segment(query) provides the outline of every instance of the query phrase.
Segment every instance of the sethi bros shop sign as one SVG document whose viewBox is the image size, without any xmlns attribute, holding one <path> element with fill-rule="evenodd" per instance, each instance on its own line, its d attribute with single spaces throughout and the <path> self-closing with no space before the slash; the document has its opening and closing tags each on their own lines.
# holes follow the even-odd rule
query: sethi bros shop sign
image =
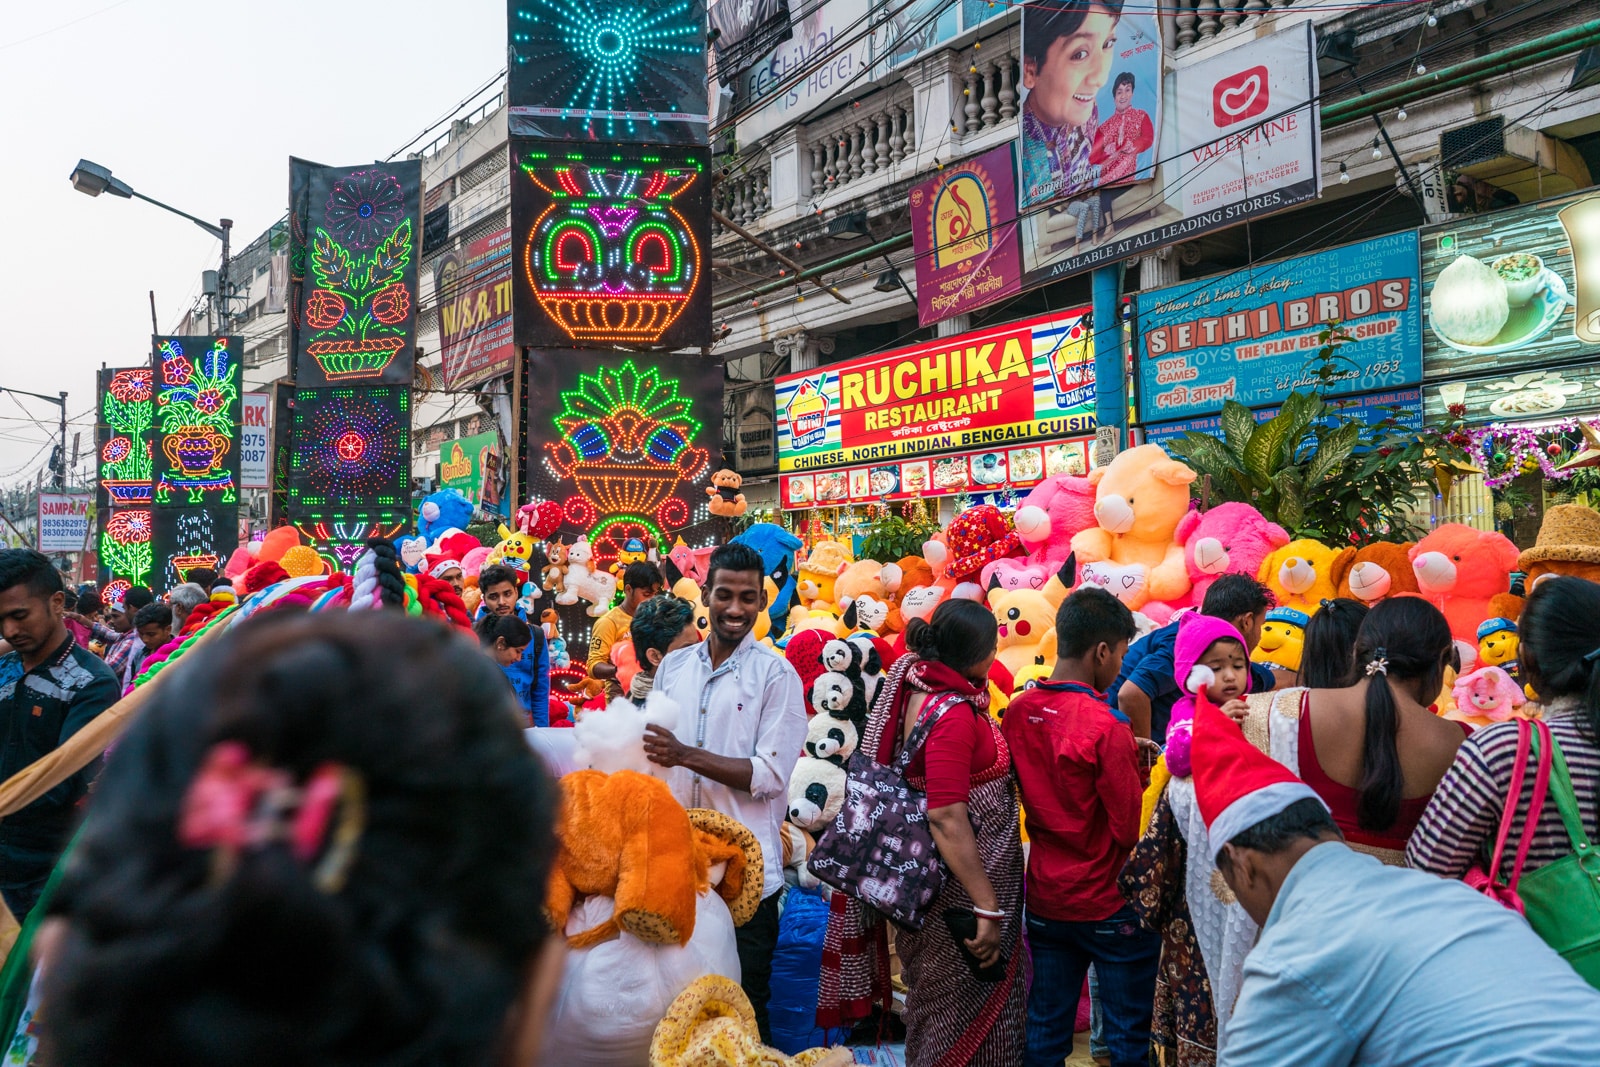
<svg viewBox="0 0 1600 1067">
<path fill-rule="evenodd" d="M 951 494 L 975 488 L 1030 485 L 1052 474 L 1087 469 L 1083 440 L 1095 431 L 1094 355 L 1087 308 L 1079 308 L 779 377 L 774 388 L 778 454 L 784 507 Z"/>
</svg>

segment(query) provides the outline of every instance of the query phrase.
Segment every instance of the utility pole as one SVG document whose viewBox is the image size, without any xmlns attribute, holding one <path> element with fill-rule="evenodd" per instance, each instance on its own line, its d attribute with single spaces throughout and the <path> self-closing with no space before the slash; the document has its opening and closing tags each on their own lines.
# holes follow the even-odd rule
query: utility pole
<svg viewBox="0 0 1600 1067">
<path fill-rule="evenodd" d="M 60 414 L 56 458 L 53 464 L 54 470 L 53 480 L 56 488 L 65 488 L 67 468 L 66 433 L 67 391 L 60 391 L 56 397 L 0 386 L 0 392 L 10 392 L 17 395 L 33 397 L 60 406 Z"/>
</svg>

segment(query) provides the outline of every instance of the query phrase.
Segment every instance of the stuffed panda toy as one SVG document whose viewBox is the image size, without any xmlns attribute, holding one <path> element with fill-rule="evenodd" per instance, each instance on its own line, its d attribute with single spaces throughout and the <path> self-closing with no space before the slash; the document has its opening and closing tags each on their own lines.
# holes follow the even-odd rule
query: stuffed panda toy
<svg viewBox="0 0 1600 1067">
<path fill-rule="evenodd" d="M 815 832 L 826 826 L 836 818 L 842 808 L 846 793 L 846 774 L 843 767 L 827 759 L 804 758 L 798 762 L 791 777 L 788 798 L 789 821 L 804 830 Z"/>
<path fill-rule="evenodd" d="M 854 752 L 859 742 L 859 732 L 856 724 L 849 720 L 836 717 L 831 714 L 818 714 L 809 721 L 807 735 L 804 746 L 807 755 L 814 758 L 831 760 L 841 764 Z"/>
</svg>

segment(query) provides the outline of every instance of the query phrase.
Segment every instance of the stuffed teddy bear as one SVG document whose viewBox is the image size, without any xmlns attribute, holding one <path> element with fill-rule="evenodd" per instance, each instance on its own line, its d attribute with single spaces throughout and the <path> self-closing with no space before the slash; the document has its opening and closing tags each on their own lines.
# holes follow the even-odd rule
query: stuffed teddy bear
<svg viewBox="0 0 1600 1067">
<path fill-rule="evenodd" d="M 1519 630 L 1516 623 L 1504 617 L 1496 617 L 1487 620 L 1478 627 L 1477 663 L 1483 666 L 1494 666 L 1505 670 L 1514 682 L 1521 682 L 1518 658 L 1520 646 Z"/>
<path fill-rule="evenodd" d="M 1574 576 L 1600 584 L 1600 513 L 1579 503 L 1550 506 L 1544 514 L 1534 547 L 1521 552 L 1516 567 L 1525 574 L 1525 588 L 1531 591 L 1542 579 L 1552 575 Z M 1521 599 L 1507 592 L 1491 598 L 1490 614 L 1516 620 L 1520 615 Z"/>
<path fill-rule="evenodd" d="M 980 575 L 981 584 L 989 588 L 993 575 L 998 575 L 1003 589 L 1031 588 L 1040 590 L 1072 555 L 1071 541 L 1076 534 L 1094 526 L 1095 487 L 1087 477 L 1068 475 L 1053 475 L 1033 488 L 1021 501 L 1014 518 L 1014 527 L 1027 553 L 1026 559 L 1005 558 L 986 564 Z"/>
<path fill-rule="evenodd" d="M 755 1014 L 738 981 L 714 974 L 697 979 L 676 999 L 655 1030 L 649 1052 L 649 1067 L 846 1067 L 855 1062 L 851 1049 L 844 1047 L 807 1049 L 790 1056 L 761 1043 Z"/>
<path fill-rule="evenodd" d="M 430 545 L 436 543 L 442 534 L 451 529 L 463 530 L 471 523 L 475 507 L 459 490 L 448 488 L 437 491 L 425 498 L 419 508 L 417 529 Z"/>
<path fill-rule="evenodd" d="M 741 491 L 743 478 L 737 472 L 724 468 L 716 471 L 711 475 L 711 484 L 705 491 L 709 498 L 708 509 L 713 516 L 733 518 L 744 514 L 747 509 L 747 502 Z"/>
<path fill-rule="evenodd" d="M 1321 600 L 1335 597 L 1340 582 L 1355 554 L 1355 548 L 1335 550 L 1308 538 L 1292 541 L 1269 554 L 1263 562 L 1257 577 L 1271 590 L 1278 606 L 1295 608 L 1310 616 L 1320 609 Z"/>
<path fill-rule="evenodd" d="M 771 523 L 753 523 L 731 541 L 748 544 L 761 554 L 767 576 L 774 581 L 779 594 L 767 605 L 773 631 L 782 633 L 786 625 L 789 612 L 796 602 L 796 552 L 804 545 L 800 539 L 782 527 Z"/>
<path fill-rule="evenodd" d="M 814 543 L 805 560 L 798 565 L 799 579 L 797 590 L 801 604 L 810 610 L 830 610 L 836 603 L 835 582 L 852 561 L 849 549 L 841 543 L 833 540 L 820 540 Z"/>
<path fill-rule="evenodd" d="M 1309 614 L 1294 608 L 1277 607 L 1267 611 L 1252 658 L 1257 662 L 1272 664 L 1292 672 L 1299 672 L 1304 646 L 1304 631 L 1310 620 Z"/>
<path fill-rule="evenodd" d="M 565 579 L 569 564 L 569 547 L 559 542 L 552 542 L 547 547 L 547 562 L 542 572 L 541 583 L 546 591 L 560 594 L 565 588 Z"/>
<path fill-rule="evenodd" d="M 898 633 L 904 630 L 905 620 L 900 608 L 902 596 L 912 590 L 932 585 L 934 581 L 932 570 L 922 556 L 909 555 L 903 557 L 894 564 L 886 564 L 882 575 L 890 611 L 881 632 Z"/>
<path fill-rule="evenodd" d="M 842 617 L 849 604 L 863 596 L 870 596 L 880 602 L 886 601 L 887 595 L 882 575 L 884 565 L 869 559 L 852 561 L 838 575 L 833 584 L 833 603 Z"/>
<path fill-rule="evenodd" d="M 1370 606 L 1387 597 L 1417 592 L 1418 588 L 1409 555 L 1412 543 L 1377 542 L 1359 548 L 1338 584 L 1338 596 L 1357 600 Z"/>
<path fill-rule="evenodd" d="M 1079 569 L 1079 586 L 1094 585 L 1101 587 L 1126 604 L 1144 606 L 1145 591 L 1149 575 L 1148 568 L 1138 564 L 1118 564 L 1106 560 L 1083 564 Z M 1159 605 L 1147 605 L 1156 609 Z"/>
<path fill-rule="evenodd" d="M 1055 613 L 1041 592 L 1033 590 L 1014 590 L 998 593 L 992 597 L 991 611 L 996 620 L 998 633 L 997 659 L 1012 675 L 1035 662 L 1036 656 L 1042 655 L 1041 647 L 1048 639 L 1053 645 Z M 1053 665 L 1053 646 L 1045 661 Z"/>
<path fill-rule="evenodd" d="M 1106 561 L 1117 564 L 1143 566 L 1147 573 L 1145 589 L 1129 608 L 1141 609 L 1150 601 L 1179 605 L 1191 590 L 1182 546 L 1174 541 L 1175 529 L 1189 509 L 1189 486 L 1196 476 L 1192 469 L 1169 457 L 1159 445 L 1148 444 L 1121 452 L 1110 464 L 1092 471 L 1088 477 L 1096 490 L 1095 514 L 1097 525 L 1073 536 L 1070 546 L 1079 566 Z"/>
<path fill-rule="evenodd" d="M 427 539 L 421 536 L 396 539 L 395 545 L 403 567 L 407 573 L 417 573 L 429 547 Z"/>
<path fill-rule="evenodd" d="M 1217 505 L 1204 512 L 1192 510 L 1185 514 L 1175 530 L 1175 539 L 1183 546 L 1186 570 L 1191 582 L 1190 603 L 1195 606 L 1203 604 L 1205 593 L 1218 576 L 1232 572 L 1256 578 L 1267 555 L 1289 544 L 1290 536 L 1281 526 L 1264 518 L 1258 510 L 1247 504 L 1230 502 Z"/>
<path fill-rule="evenodd" d="M 1408 551 L 1420 594 L 1443 611 L 1455 639 L 1462 646 L 1464 666 L 1476 658 L 1478 626 L 1486 619 L 1503 613 L 1491 611 L 1491 603 L 1498 594 L 1509 594 L 1511 572 L 1518 564 L 1518 551 L 1513 543 L 1497 532 L 1482 532 L 1462 524 L 1449 523 L 1438 526 Z"/>
<path fill-rule="evenodd" d="M 1501 667 L 1485 666 L 1459 676 L 1452 687 L 1456 708 L 1448 717 L 1479 726 L 1509 720 L 1526 701 L 1523 691 Z"/>
<path fill-rule="evenodd" d="M 879 636 L 884 633 L 891 609 L 889 604 L 868 594 L 862 594 L 849 602 L 843 621 L 847 626 L 873 636 Z"/>
<path fill-rule="evenodd" d="M 610 609 L 618 584 L 617 577 L 607 572 L 593 568 L 594 552 L 590 542 L 581 539 L 567 549 L 568 568 L 563 580 L 563 592 L 556 597 L 557 604 L 571 605 L 582 599 L 591 602 L 586 614 L 594 618 L 602 617 Z"/>
<path fill-rule="evenodd" d="M 846 794 L 847 776 L 843 767 L 828 760 L 807 757 L 798 761 L 791 775 L 788 793 L 788 820 L 797 827 L 812 832 L 820 830 L 834 820 L 842 809 Z"/>
<path fill-rule="evenodd" d="M 557 835 L 562 845 L 550 877 L 546 906 L 556 930 L 566 930 L 568 915 L 581 896 L 605 896 L 615 901 L 611 918 L 598 926 L 568 937 L 569 946 L 578 950 L 612 939 L 624 930 L 641 940 L 661 944 L 686 945 L 694 931 L 697 895 L 708 887 L 710 865 L 726 863 L 727 869 L 716 891 L 728 904 L 737 926 L 753 915 L 762 889 L 760 846 L 750 837 L 751 849 L 697 832 L 688 812 L 675 800 L 665 781 L 631 771 L 579 770 L 562 777 Z"/>
<path fill-rule="evenodd" d="M 849 719 L 836 717 L 832 714 L 818 713 L 809 720 L 804 749 L 807 756 L 818 759 L 834 759 L 842 764 L 855 750 L 859 742 L 860 733 L 856 723 Z"/>
</svg>

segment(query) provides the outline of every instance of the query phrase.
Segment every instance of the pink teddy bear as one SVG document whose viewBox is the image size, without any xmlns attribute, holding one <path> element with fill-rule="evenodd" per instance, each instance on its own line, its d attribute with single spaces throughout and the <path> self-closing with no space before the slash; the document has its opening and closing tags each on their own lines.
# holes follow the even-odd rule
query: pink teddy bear
<svg viewBox="0 0 1600 1067">
<path fill-rule="evenodd" d="M 1014 517 L 1014 527 L 1028 552 L 1026 559 L 1005 558 L 986 565 L 980 573 L 981 584 L 986 588 L 1009 590 L 1025 588 L 1041 589 L 1072 555 L 1071 540 L 1077 533 L 1095 526 L 1095 490 L 1087 476 L 1053 475 L 1036 486 L 1022 500 Z"/>
<path fill-rule="evenodd" d="M 1236 573 L 1255 577 L 1265 559 L 1274 551 L 1287 545 L 1291 538 L 1282 527 L 1264 518 L 1255 508 L 1243 503 L 1223 503 L 1203 512 L 1191 511 L 1180 520 L 1175 532 L 1175 540 L 1184 546 L 1185 565 L 1192 585 L 1189 603 L 1200 606 L 1209 587 L 1221 574 Z"/>
<path fill-rule="evenodd" d="M 1509 720 L 1515 713 L 1515 709 L 1527 702 L 1522 690 L 1504 669 L 1489 665 L 1461 676 L 1456 680 L 1452 693 L 1457 705 L 1456 717 L 1471 720 L 1476 719 L 1497 722 Z"/>
</svg>

